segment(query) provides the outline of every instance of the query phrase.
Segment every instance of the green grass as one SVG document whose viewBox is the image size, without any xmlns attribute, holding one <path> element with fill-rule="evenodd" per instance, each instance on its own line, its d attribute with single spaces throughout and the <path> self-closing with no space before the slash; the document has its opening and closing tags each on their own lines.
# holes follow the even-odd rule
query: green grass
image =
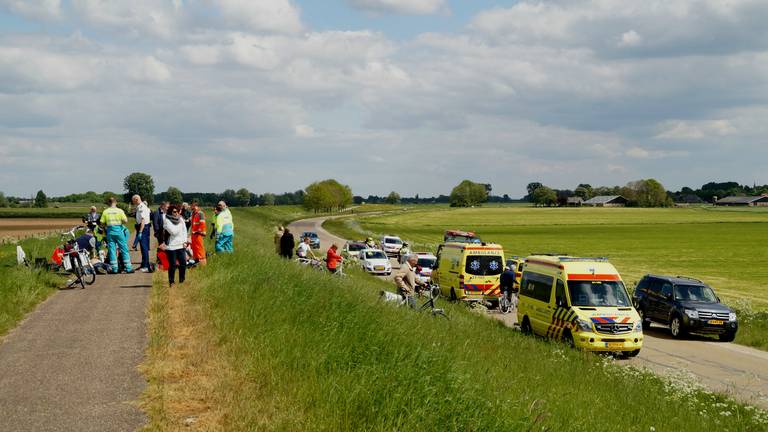
<svg viewBox="0 0 768 432">
<path fill-rule="evenodd" d="M 192 273 L 222 346 L 243 378 L 217 387 L 228 394 L 222 430 L 415 431 L 547 430 L 696 431 L 718 426 L 718 430 L 733 431 L 765 430 L 768 420 L 764 413 L 689 387 L 686 383 L 672 383 L 651 374 L 610 364 L 604 358 L 564 348 L 560 345 L 520 335 L 497 322 L 478 316 L 460 305 L 445 304 L 453 320 L 445 321 L 379 302 L 377 293 L 390 284 L 359 274 L 341 279 L 300 267 L 274 256 L 270 229 L 274 224 L 301 216 L 301 212 L 278 209 L 236 210 L 236 254 L 213 256 L 208 266 Z M 699 414 L 706 407 L 711 415 Z"/>
<path fill-rule="evenodd" d="M 90 205 L 84 204 L 71 204 L 68 206 L 63 206 L 58 207 L 50 206 L 46 208 L 0 208 L 0 218 L 79 218 L 89 212 Z M 105 205 L 97 205 L 98 208 L 103 209 Z"/>
<path fill-rule="evenodd" d="M 16 246 L 12 244 L 0 245 L 0 337 L 7 333 L 11 328 L 40 302 L 54 292 L 56 288 L 62 285 L 63 278 L 45 270 L 38 270 L 16 266 Z M 21 243 L 29 260 L 34 262 L 34 257 L 50 257 L 58 239 L 50 238 L 46 239 L 30 239 Z"/>
</svg>

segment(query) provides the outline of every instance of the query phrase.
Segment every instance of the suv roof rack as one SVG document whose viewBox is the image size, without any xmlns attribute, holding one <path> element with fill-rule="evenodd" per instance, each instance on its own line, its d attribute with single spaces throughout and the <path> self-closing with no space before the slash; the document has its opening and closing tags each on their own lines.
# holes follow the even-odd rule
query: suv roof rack
<svg viewBox="0 0 768 432">
<path fill-rule="evenodd" d="M 681 276 L 679 275 L 675 278 L 682 279 L 691 280 L 697 282 L 704 284 L 702 283 L 704 282 L 698 279 L 686 276 Z"/>
</svg>

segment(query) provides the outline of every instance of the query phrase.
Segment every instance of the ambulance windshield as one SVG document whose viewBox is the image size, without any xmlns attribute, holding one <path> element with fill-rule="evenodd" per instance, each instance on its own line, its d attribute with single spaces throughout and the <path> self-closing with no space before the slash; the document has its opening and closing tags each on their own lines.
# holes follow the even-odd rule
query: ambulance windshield
<svg viewBox="0 0 768 432">
<path fill-rule="evenodd" d="M 631 304 L 622 281 L 569 281 L 568 284 L 572 306 L 607 307 L 629 307 Z"/>
</svg>

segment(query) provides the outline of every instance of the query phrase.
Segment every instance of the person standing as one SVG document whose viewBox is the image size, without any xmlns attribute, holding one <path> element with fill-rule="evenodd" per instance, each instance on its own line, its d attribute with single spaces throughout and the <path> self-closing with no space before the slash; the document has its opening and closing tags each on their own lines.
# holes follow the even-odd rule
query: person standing
<svg viewBox="0 0 768 432">
<path fill-rule="evenodd" d="M 193 254 L 193 258 L 202 265 L 207 265 L 206 253 L 204 244 L 204 240 L 206 233 L 206 227 L 205 214 L 200 208 L 197 200 L 193 200 L 191 206 L 190 226 L 191 246 Z"/>
<path fill-rule="evenodd" d="M 303 241 L 299 245 L 297 249 L 297 258 L 309 259 L 310 257 L 313 259 L 317 259 L 313 252 L 311 248 L 310 241 L 310 237 L 304 237 Z"/>
<path fill-rule="evenodd" d="M 146 203 L 142 201 L 141 197 L 135 194 L 132 198 L 132 202 L 136 207 L 136 231 L 134 244 L 139 243 L 142 258 L 139 270 L 141 272 L 150 272 L 150 267 L 149 257 L 150 231 L 151 224 L 150 215 L 150 211 Z"/>
<path fill-rule="evenodd" d="M 187 230 L 179 207 L 173 206 L 169 208 L 165 217 L 163 227 L 166 232 L 165 242 L 160 245 L 160 249 L 164 250 L 169 264 L 168 273 L 169 286 L 175 285 L 175 276 L 177 268 L 179 275 L 179 283 L 185 283 L 187 255 L 186 257 Z"/>
<path fill-rule="evenodd" d="M 218 214 L 217 214 L 215 222 L 216 236 L 215 251 L 217 252 L 233 253 L 234 224 L 232 215 L 225 202 L 221 200 L 217 205 Z"/>
<path fill-rule="evenodd" d="M 82 220 L 86 227 L 93 232 L 99 224 L 101 215 L 98 212 L 96 206 L 90 206 L 90 212 L 84 216 L 83 216 Z"/>
<path fill-rule="evenodd" d="M 167 254 L 159 248 L 159 246 L 165 242 L 166 233 L 164 227 L 164 223 L 167 213 L 169 205 L 168 201 L 162 201 L 155 212 L 152 213 L 152 220 L 151 222 L 154 233 L 154 237 L 156 238 L 158 247 L 156 255 L 159 266 L 164 270 L 168 270 L 169 264 L 168 266 Z"/>
<path fill-rule="evenodd" d="M 119 249 L 121 259 L 126 273 L 133 273 L 127 241 L 128 240 L 124 233 L 127 229 L 122 225 L 128 222 L 127 216 L 123 210 L 117 207 L 117 199 L 112 196 L 109 200 L 110 207 L 103 212 L 100 218 L 100 224 L 104 226 L 106 231 L 106 239 L 108 247 L 108 260 L 111 267 L 112 273 L 118 273 L 119 267 L 118 268 L 117 250 Z"/>
<path fill-rule="evenodd" d="M 276 253 L 279 255 L 281 254 L 281 240 L 284 233 L 284 228 L 281 226 L 277 226 L 276 229 L 274 236 L 274 241 Z"/>
<path fill-rule="evenodd" d="M 343 261 L 343 257 L 338 253 L 338 247 L 336 244 L 332 244 L 332 246 L 328 249 L 326 257 L 326 267 L 330 273 L 337 273 L 339 265 Z"/>
<path fill-rule="evenodd" d="M 295 245 L 295 240 L 293 235 L 288 228 L 285 228 L 283 235 L 280 242 L 281 256 L 290 260 L 293 256 L 293 252 Z"/>
<path fill-rule="evenodd" d="M 416 301 L 414 296 L 417 286 L 417 278 L 415 269 L 418 262 L 418 256 L 414 254 L 407 256 L 404 266 L 403 264 L 395 277 L 395 282 L 399 293 L 411 308 L 416 308 Z"/>
<path fill-rule="evenodd" d="M 190 230 L 191 226 L 191 221 L 192 211 L 190 206 L 187 202 L 183 202 L 182 205 L 181 211 L 181 215 L 184 221 L 188 231 Z"/>
</svg>

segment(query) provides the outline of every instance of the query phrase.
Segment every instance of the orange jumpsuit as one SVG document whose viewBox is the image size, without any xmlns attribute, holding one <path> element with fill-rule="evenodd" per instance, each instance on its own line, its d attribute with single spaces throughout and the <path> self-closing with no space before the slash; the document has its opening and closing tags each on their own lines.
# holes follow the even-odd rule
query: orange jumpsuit
<svg viewBox="0 0 768 432">
<path fill-rule="evenodd" d="M 200 262 L 206 262 L 206 253 L 204 243 L 204 239 L 206 235 L 206 225 L 204 213 L 200 210 L 193 212 L 190 219 L 191 225 L 190 224 L 191 238 L 191 246 L 194 259 Z"/>
</svg>

